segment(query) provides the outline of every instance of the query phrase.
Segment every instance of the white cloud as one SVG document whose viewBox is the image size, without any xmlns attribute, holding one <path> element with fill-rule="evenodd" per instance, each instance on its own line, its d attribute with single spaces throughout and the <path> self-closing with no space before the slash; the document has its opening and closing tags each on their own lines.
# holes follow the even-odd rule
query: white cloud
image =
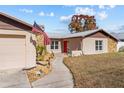
<svg viewBox="0 0 124 93">
<path fill-rule="evenodd" d="M 61 22 L 67 22 L 71 20 L 72 15 L 67 15 L 69 16 L 61 16 L 60 19 Z"/>
<path fill-rule="evenodd" d="M 107 25 L 106 29 L 111 32 L 123 32 L 124 30 L 124 24 L 109 24 L 111 25 Z"/>
<path fill-rule="evenodd" d="M 100 20 L 104 20 L 105 19 L 108 17 L 107 13 L 104 11 L 100 12 L 98 12 L 98 16 Z"/>
<path fill-rule="evenodd" d="M 99 9 L 111 9 L 117 7 L 114 5 L 99 5 Z"/>
<path fill-rule="evenodd" d="M 85 7 L 87 8 L 80 7 L 76 7 L 75 9 L 75 13 L 78 14 L 91 15 L 95 15 L 97 13 L 91 8 Z"/>
<path fill-rule="evenodd" d="M 24 8 L 23 9 L 19 9 L 19 11 L 27 13 L 33 13 L 33 10 Z"/>
<path fill-rule="evenodd" d="M 41 11 L 39 14 L 39 16 L 45 16 L 45 13 Z"/>
<path fill-rule="evenodd" d="M 107 11 L 100 11 L 102 12 L 96 11 L 92 8 L 84 7 L 86 8 L 82 7 L 76 7 L 75 10 L 75 14 L 81 14 L 88 15 L 92 16 L 90 15 L 95 15 L 96 19 L 103 20 L 107 18 L 108 16 L 109 15 L 105 12 Z M 69 14 L 71 15 L 62 16 L 60 17 L 60 21 L 63 22 L 67 23 L 68 22 L 69 22 L 74 14 Z M 110 6 L 106 6 L 102 5 L 98 7 L 102 9 L 107 9 L 107 7 L 111 7 Z M 110 8 L 114 8 L 114 6 L 111 6 L 112 7 Z"/>
<path fill-rule="evenodd" d="M 51 13 L 48 13 L 47 16 L 49 16 L 53 17 L 55 15 L 52 11 Z"/>
<path fill-rule="evenodd" d="M 111 5 L 108 7 L 113 8 L 117 7 L 115 6 L 117 5 Z"/>
<path fill-rule="evenodd" d="M 52 12 L 50 13 L 46 13 L 42 11 L 39 13 L 39 16 L 48 16 L 52 17 L 56 15 Z"/>
<path fill-rule="evenodd" d="M 99 9 L 105 9 L 105 6 L 103 5 L 99 5 Z"/>
</svg>

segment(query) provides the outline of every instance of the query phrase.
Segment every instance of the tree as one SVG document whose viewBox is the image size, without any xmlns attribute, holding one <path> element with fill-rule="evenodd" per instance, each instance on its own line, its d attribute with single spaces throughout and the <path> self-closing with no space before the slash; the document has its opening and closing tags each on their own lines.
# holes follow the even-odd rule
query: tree
<svg viewBox="0 0 124 93">
<path fill-rule="evenodd" d="M 71 21 L 71 22 L 68 26 L 71 33 L 76 32 L 80 32 L 88 30 L 93 30 L 98 28 L 96 25 L 96 18 L 95 20 L 94 16 L 82 15 L 73 15 Z"/>
</svg>

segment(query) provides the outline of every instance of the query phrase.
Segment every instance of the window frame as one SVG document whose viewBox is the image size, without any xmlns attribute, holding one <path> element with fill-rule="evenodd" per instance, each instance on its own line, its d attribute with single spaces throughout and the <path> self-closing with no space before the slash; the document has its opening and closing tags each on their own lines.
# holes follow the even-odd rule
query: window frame
<svg viewBox="0 0 124 93">
<path fill-rule="evenodd" d="M 98 51 L 102 51 L 103 49 L 103 40 L 95 40 L 95 50 Z"/>
<path fill-rule="evenodd" d="M 52 40 L 52 42 L 50 48 L 54 50 L 57 49 L 59 49 L 59 41 L 57 40 Z"/>
</svg>

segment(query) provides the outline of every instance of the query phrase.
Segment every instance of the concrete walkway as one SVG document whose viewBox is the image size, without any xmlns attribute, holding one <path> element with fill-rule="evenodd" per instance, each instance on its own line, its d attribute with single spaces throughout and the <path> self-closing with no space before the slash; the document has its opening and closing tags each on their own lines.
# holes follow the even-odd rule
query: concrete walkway
<svg viewBox="0 0 124 93">
<path fill-rule="evenodd" d="M 70 72 L 67 67 L 63 64 L 63 56 L 65 56 L 61 54 L 57 54 L 55 55 L 56 59 L 55 58 L 54 62 L 52 62 L 53 67 L 52 72 L 51 72 L 47 75 L 42 78 L 41 79 L 34 82 L 32 84 L 33 87 L 42 88 L 72 88 L 73 86 L 73 81 L 72 76 Z"/>
<path fill-rule="evenodd" d="M 22 71 L 22 69 L 10 69 L 12 70 L 0 71 L 0 88 L 30 88 L 30 83 L 29 82 L 25 71 Z"/>
</svg>

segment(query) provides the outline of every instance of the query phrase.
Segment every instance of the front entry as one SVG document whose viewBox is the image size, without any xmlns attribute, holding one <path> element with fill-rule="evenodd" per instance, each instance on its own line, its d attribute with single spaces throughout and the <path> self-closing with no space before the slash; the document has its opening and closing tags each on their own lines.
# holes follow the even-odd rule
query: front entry
<svg viewBox="0 0 124 93">
<path fill-rule="evenodd" d="M 64 41 L 64 53 L 67 53 L 67 41 Z"/>
</svg>

